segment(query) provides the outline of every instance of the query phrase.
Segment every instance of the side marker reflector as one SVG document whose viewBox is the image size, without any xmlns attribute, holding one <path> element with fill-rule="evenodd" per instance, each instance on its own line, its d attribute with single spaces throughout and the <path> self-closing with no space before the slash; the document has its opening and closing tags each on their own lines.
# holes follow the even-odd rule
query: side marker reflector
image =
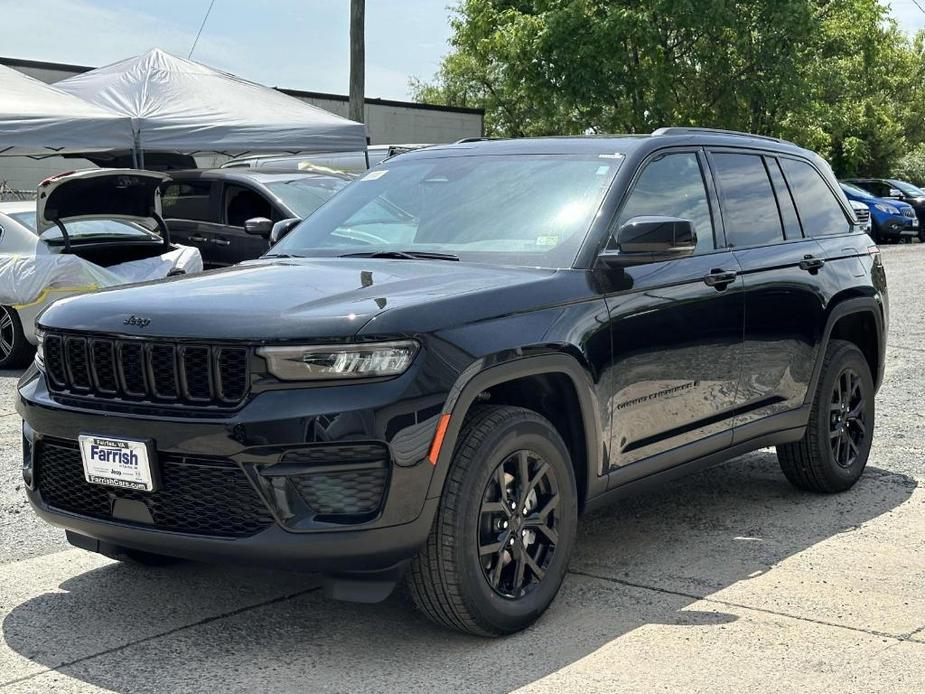
<svg viewBox="0 0 925 694">
<path fill-rule="evenodd" d="M 451 415 L 449 414 L 442 414 L 440 417 L 429 454 L 428 459 L 431 465 L 436 465 L 444 439 Z"/>
</svg>

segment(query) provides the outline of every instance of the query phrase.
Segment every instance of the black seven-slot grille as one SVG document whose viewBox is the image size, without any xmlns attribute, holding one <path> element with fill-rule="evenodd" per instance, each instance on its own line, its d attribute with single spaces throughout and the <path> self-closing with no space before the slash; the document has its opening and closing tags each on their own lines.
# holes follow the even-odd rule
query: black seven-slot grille
<svg viewBox="0 0 925 694">
<path fill-rule="evenodd" d="M 53 508 L 99 519 L 120 521 L 113 514 L 115 503 L 119 500 L 143 503 L 150 514 L 153 527 L 176 532 L 221 537 L 247 537 L 265 529 L 273 523 L 272 517 L 241 469 L 231 461 L 193 458 L 159 454 L 160 488 L 152 492 L 136 491 L 87 483 L 85 479 L 79 450 L 76 443 L 43 439 L 36 446 L 35 471 L 38 488 L 44 501 Z"/>
<path fill-rule="evenodd" d="M 236 406 L 248 392 L 250 350 L 246 347 L 185 344 L 158 341 L 122 340 L 99 336 L 47 333 L 44 340 L 45 362 L 49 386 L 52 391 L 106 399 L 184 404 L 194 406 Z"/>
</svg>

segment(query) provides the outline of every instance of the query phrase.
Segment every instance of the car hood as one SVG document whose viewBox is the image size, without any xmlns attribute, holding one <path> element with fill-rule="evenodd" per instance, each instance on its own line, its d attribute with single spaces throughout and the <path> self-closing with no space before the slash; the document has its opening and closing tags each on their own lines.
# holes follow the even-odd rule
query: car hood
<svg viewBox="0 0 925 694">
<path fill-rule="evenodd" d="M 161 212 L 158 186 L 171 177 L 162 173 L 129 169 L 89 169 L 61 174 L 46 179 L 40 183 L 37 190 L 36 231 L 39 235 L 56 226 L 59 221 L 64 224 L 80 220 L 113 219 L 140 224 L 151 231 L 158 228 L 157 220 Z"/>
<path fill-rule="evenodd" d="M 366 334 L 388 334 L 422 332 L 522 310 L 562 299 L 562 292 L 553 287 L 557 270 L 487 266 L 460 262 L 361 258 L 263 259 L 225 269 L 100 292 L 56 301 L 39 319 L 43 327 L 147 336 L 258 341 L 348 339 L 368 327 Z"/>
</svg>

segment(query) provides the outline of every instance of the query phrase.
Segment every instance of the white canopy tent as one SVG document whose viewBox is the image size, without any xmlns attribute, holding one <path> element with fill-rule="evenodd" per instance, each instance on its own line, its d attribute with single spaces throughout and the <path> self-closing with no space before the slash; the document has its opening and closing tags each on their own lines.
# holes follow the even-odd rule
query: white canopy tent
<svg viewBox="0 0 925 694">
<path fill-rule="evenodd" d="M 0 65 L 0 155 L 46 156 L 63 153 L 123 149 L 131 149 L 133 142 L 131 120 L 124 115 L 107 110 L 27 76 L 13 69 Z"/>
<path fill-rule="evenodd" d="M 148 151 L 215 152 L 230 154 L 265 152 L 329 152 L 366 150 L 366 127 L 276 91 L 195 62 L 176 57 L 159 49 L 154 49 L 145 54 L 90 71 L 56 83 L 56 87 L 95 105 L 131 118 L 136 152 Z"/>
</svg>

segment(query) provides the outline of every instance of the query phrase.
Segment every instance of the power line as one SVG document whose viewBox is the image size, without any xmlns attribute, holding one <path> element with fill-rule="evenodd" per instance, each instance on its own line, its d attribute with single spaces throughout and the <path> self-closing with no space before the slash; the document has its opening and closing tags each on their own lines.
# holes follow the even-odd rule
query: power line
<svg viewBox="0 0 925 694">
<path fill-rule="evenodd" d="M 925 6 L 924 8 L 922 4 L 920 4 L 919 0 L 912 0 L 912 1 L 920 11 L 922 11 L 924 15 L 925 13 Z"/>
<path fill-rule="evenodd" d="M 198 43 L 198 41 L 202 33 L 204 27 L 213 7 L 215 0 L 211 0 L 211 1 L 203 19 L 188 55 L 189 60 L 192 56 L 194 51 Z"/>
</svg>

